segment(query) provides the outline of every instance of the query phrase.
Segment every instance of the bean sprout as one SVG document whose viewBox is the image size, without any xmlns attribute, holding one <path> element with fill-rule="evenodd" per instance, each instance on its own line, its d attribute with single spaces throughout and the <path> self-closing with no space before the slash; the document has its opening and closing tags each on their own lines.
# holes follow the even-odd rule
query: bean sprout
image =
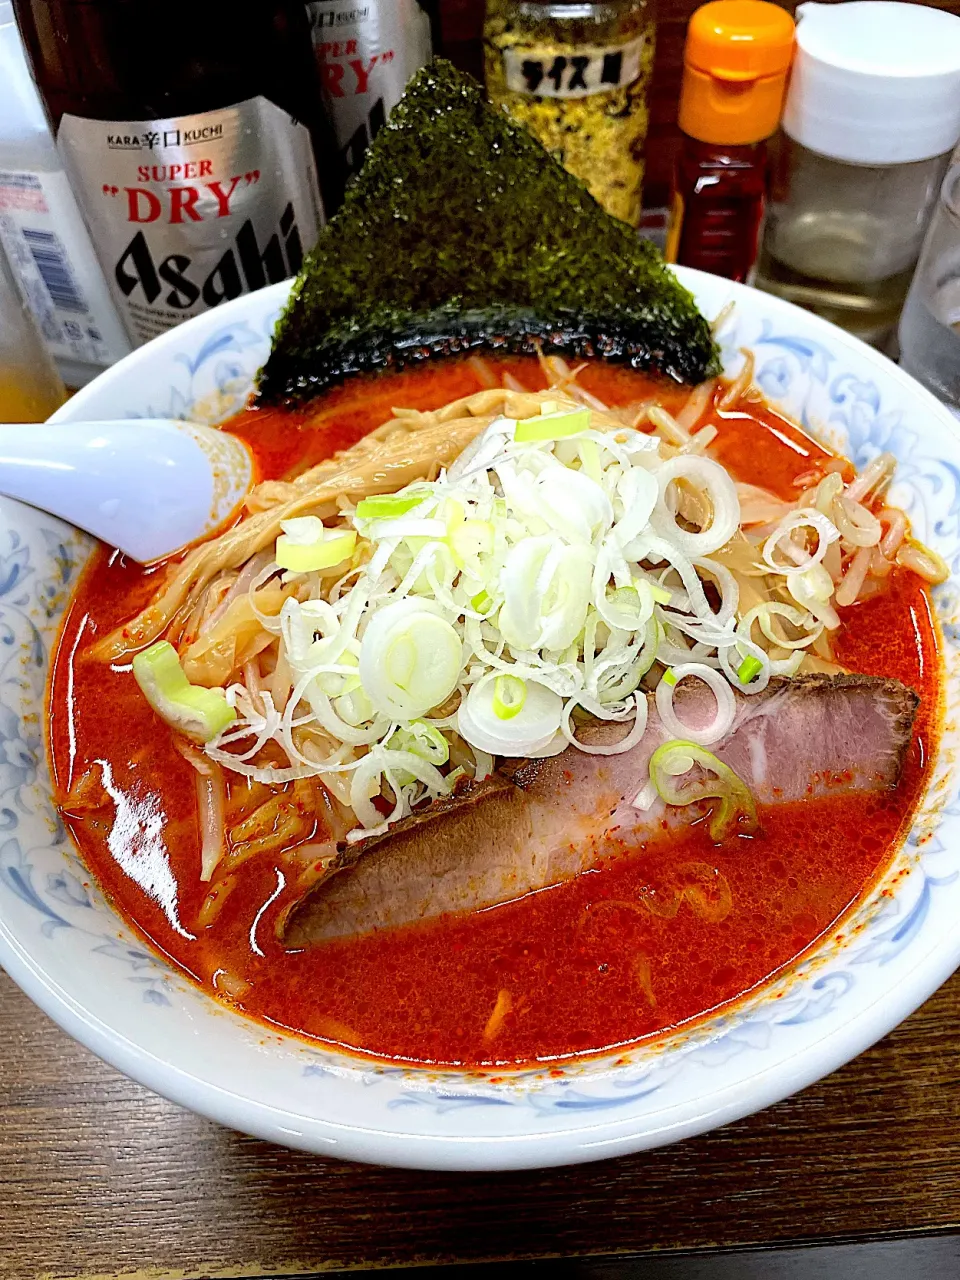
<svg viewBox="0 0 960 1280">
<path fill-rule="evenodd" d="M 900 547 L 896 557 L 897 564 L 914 572 L 925 581 L 934 585 L 944 582 L 950 575 L 949 566 L 937 553 L 919 543 L 911 541 Z"/>
<path fill-rule="evenodd" d="M 873 553 L 873 549 L 869 546 L 861 546 L 853 557 L 840 583 L 837 587 L 834 596 L 836 604 L 841 607 L 852 605 L 856 600 L 865 581 Z"/>
</svg>

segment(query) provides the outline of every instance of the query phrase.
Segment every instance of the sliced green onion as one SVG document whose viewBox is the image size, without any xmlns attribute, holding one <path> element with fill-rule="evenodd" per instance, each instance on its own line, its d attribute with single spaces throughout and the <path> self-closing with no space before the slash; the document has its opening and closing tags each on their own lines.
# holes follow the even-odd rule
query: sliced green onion
<svg viewBox="0 0 960 1280">
<path fill-rule="evenodd" d="M 581 468 L 586 475 L 597 484 L 602 484 L 602 470 L 598 445 L 595 441 L 587 439 L 580 442 L 577 447 L 581 463 Z"/>
<path fill-rule="evenodd" d="M 497 675 L 489 672 L 472 686 L 466 698 L 462 700 L 457 715 L 458 732 L 474 750 L 512 757 L 528 756 L 541 751 L 555 740 L 563 718 L 563 700 L 556 693 L 535 681 L 528 682 L 522 709 L 506 722 L 498 716 L 493 708 Z"/>
<path fill-rule="evenodd" d="M 449 744 L 437 728 L 419 719 L 414 719 L 405 726 L 401 726 L 392 734 L 386 745 L 388 750 L 403 752 L 410 754 L 432 767 L 444 764 L 449 760 Z M 400 767 L 394 771 L 394 779 L 399 786 L 406 786 L 415 781 L 418 775 Z"/>
<path fill-rule="evenodd" d="M 485 589 L 482 589 L 471 598 L 470 601 L 471 608 L 481 615 L 485 615 L 491 612 L 494 603 L 493 599 Z"/>
<path fill-rule="evenodd" d="M 363 635 L 360 657 L 360 676 L 364 690 L 380 714 L 404 721 L 420 717 L 443 702 L 455 690 L 461 667 L 462 649 L 461 641 L 452 625 L 442 617 L 440 607 L 433 602 L 407 597 L 385 606 L 374 613 Z"/>
<path fill-rule="evenodd" d="M 677 678 L 672 669 L 669 668 L 664 671 L 662 678 L 663 682 L 670 686 L 675 686 L 677 683 Z"/>
<path fill-rule="evenodd" d="M 316 517 L 305 517 L 302 522 L 317 520 L 320 532 L 308 541 L 302 540 L 304 531 L 299 520 L 282 521 L 281 527 L 285 531 L 278 536 L 276 543 L 275 559 L 280 568 L 297 573 L 311 572 L 338 566 L 352 555 L 356 547 L 357 535 L 356 530 L 326 530 Z"/>
<path fill-rule="evenodd" d="M 758 828 L 756 805 L 751 792 L 737 774 L 712 753 L 701 746 L 690 741 L 672 740 L 659 747 L 651 757 L 649 769 L 651 781 L 662 799 L 670 805 L 687 805 L 709 799 L 717 799 L 721 802 L 711 817 L 709 832 L 712 840 L 719 842 L 735 832 L 753 834 Z M 704 776 L 680 786 L 675 780 L 687 773 L 696 764 L 704 771 Z"/>
<path fill-rule="evenodd" d="M 750 683 L 763 669 L 763 665 L 759 659 L 751 654 L 742 661 L 737 671 L 738 679 L 744 684 Z"/>
<path fill-rule="evenodd" d="M 654 601 L 661 605 L 665 605 L 669 604 L 672 598 L 672 593 L 668 590 L 658 585 L 651 584 L 651 591 Z"/>
<path fill-rule="evenodd" d="M 403 539 L 404 544 L 413 557 L 431 542 L 435 542 L 436 539 L 421 535 L 410 535 Z"/>
<path fill-rule="evenodd" d="M 376 495 L 362 499 L 357 505 L 356 516 L 364 520 L 395 518 L 404 515 L 424 501 L 428 495 L 424 492 Z"/>
<path fill-rule="evenodd" d="M 357 669 L 357 675 L 347 675 L 341 672 L 322 672 L 315 677 L 317 685 L 323 693 L 331 697 L 337 697 L 349 694 L 361 688 L 361 681 L 359 675 L 359 659 L 353 652 L 345 651 L 337 657 L 337 664 Z M 330 646 L 330 639 L 314 642 L 311 652 L 319 656 L 322 651 L 319 646 Z"/>
<path fill-rule="evenodd" d="M 626 631 L 637 631 L 644 627 L 652 611 L 648 596 L 645 600 L 637 585 L 630 584 L 611 590 L 607 588 L 604 599 L 605 606 L 601 611 L 601 615 L 608 626 L 613 626 Z M 644 593 L 646 596 L 646 584 L 644 584 Z"/>
<path fill-rule="evenodd" d="M 630 584 L 615 589 L 608 597 L 611 602 L 625 608 L 638 612 L 640 608 L 640 592 L 635 585 Z"/>
<path fill-rule="evenodd" d="M 448 542 L 458 568 L 462 568 L 465 561 L 484 554 L 492 553 L 494 546 L 495 529 L 493 524 L 488 521 L 473 519 L 467 519 L 448 533 Z"/>
<path fill-rule="evenodd" d="M 347 724 L 356 727 L 373 718 L 375 714 L 374 707 L 360 685 L 358 679 L 357 687 L 352 687 L 335 699 L 334 708 L 338 716 Z"/>
<path fill-rule="evenodd" d="M 446 518 L 446 528 L 448 537 L 459 527 L 464 523 L 466 516 L 466 510 L 463 504 L 459 500 L 451 498 L 446 500 L 444 507 L 444 511 Z"/>
<path fill-rule="evenodd" d="M 407 692 L 417 669 L 418 659 L 416 635 L 412 629 L 399 635 L 391 641 L 384 654 L 384 664 L 387 676 L 402 691 Z"/>
<path fill-rule="evenodd" d="M 168 641 L 158 641 L 136 655 L 133 660 L 134 677 L 150 706 L 170 726 L 197 741 L 204 743 L 214 738 L 237 718 L 237 713 L 227 702 L 223 689 L 211 689 L 191 684 L 182 669 L 176 650 Z"/>
<path fill-rule="evenodd" d="M 525 681 L 515 676 L 504 674 L 497 677 L 494 682 L 494 690 L 492 706 L 495 715 L 501 720 L 510 720 L 520 713 L 525 703 L 527 695 L 527 687 Z"/>
<path fill-rule="evenodd" d="M 281 521 L 280 528 L 288 537 L 291 542 L 297 545 L 309 545 L 323 538 L 325 530 L 322 520 L 316 516 L 292 517 Z"/>
<path fill-rule="evenodd" d="M 406 726 L 398 728 L 387 744 L 389 749 L 410 752 L 434 765 L 444 765 L 449 759 L 449 744 L 438 728 L 418 719 L 412 721 Z"/>
<path fill-rule="evenodd" d="M 560 439 L 588 430 L 590 425 L 590 409 L 583 409 L 541 415 L 534 418 L 519 420 L 516 426 L 514 438 L 517 443 L 539 442 Z"/>
</svg>

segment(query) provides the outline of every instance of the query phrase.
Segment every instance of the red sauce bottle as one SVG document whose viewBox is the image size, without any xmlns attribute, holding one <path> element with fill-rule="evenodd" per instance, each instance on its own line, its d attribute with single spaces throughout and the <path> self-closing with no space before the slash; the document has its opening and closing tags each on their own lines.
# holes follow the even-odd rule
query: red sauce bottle
<svg viewBox="0 0 960 1280">
<path fill-rule="evenodd" d="M 749 281 L 758 252 L 765 205 L 768 166 L 766 143 L 779 124 L 794 43 L 794 22 L 788 12 L 765 0 L 714 0 L 695 12 L 688 27 L 679 113 L 682 142 L 677 162 L 666 255 L 669 260 L 741 282 Z"/>
</svg>

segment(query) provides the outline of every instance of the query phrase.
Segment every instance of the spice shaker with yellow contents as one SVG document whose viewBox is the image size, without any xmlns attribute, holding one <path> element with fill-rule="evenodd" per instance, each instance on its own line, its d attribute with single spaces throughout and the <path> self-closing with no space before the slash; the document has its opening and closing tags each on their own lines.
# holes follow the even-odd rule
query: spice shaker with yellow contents
<svg viewBox="0 0 960 1280">
<path fill-rule="evenodd" d="M 487 0 L 484 37 L 486 81 L 489 97 L 527 127 L 570 173 L 579 178 L 608 212 L 635 227 L 640 223 L 644 149 L 648 120 L 647 90 L 653 62 L 655 27 L 650 0 Z"/>
</svg>

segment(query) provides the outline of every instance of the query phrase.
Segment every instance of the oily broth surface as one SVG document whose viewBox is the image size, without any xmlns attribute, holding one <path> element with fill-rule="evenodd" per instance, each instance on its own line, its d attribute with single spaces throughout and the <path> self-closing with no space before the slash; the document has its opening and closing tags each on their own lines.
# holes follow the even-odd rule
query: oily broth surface
<svg viewBox="0 0 960 1280">
<path fill-rule="evenodd" d="M 560 1058 L 627 1044 L 677 1026 L 741 996 L 794 959 L 836 922 L 883 870 L 922 790 L 937 726 L 939 661 L 927 593 L 913 576 L 896 572 L 890 593 L 847 611 L 837 657 L 854 671 L 898 677 L 923 696 L 902 785 L 880 797 L 829 798 L 763 811 L 761 835 L 713 845 L 702 823 L 617 855 L 574 881 L 480 913 L 286 953 L 275 940 L 274 922 L 284 902 L 283 872 L 266 853 L 250 860 L 215 923 L 200 930 L 196 917 L 208 889 L 200 884 L 195 774 L 140 695 L 129 671 L 110 672 L 82 656 L 93 640 L 136 612 L 154 592 L 159 575 L 101 550 L 93 558 L 68 612 L 51 678 L 51 756 L 60 795 L 95 761 L 107 760 L 117 810 L 84 818 L 65 815 L 86 863 L 121 914 L 159 951 L 212 994 L 247 987 L 237 1006 L 267 1023 L 383 1057 L 432 1063 L 490 1065 Z M 469 363 L 451 361 L 397 375 L 355 380 L 297 414 L 249 410 L 229 426 L 255 449 L 262 476 L 284 478 L 349 445 L 387 418 L 393 405 L 430 409 L 481 388 Z M 738 477 L 792 499 L 797 476 L 808 476 L 828 455 L 800 431 L 763 407 L 711 415 L 719 433 L 712 452 Z M 668 408 L 678 408 L 687 393 L 625 368 L 596 364 L 583 371 L 581 383 L 610 404 L 633 403 L 656 393 Z M 535 390 L 544 384 L 536 361 L 519 358 L 490 362 Z M 640 905 L 650 895 L 677 908 L 661 916 Z"/>
</svg>

